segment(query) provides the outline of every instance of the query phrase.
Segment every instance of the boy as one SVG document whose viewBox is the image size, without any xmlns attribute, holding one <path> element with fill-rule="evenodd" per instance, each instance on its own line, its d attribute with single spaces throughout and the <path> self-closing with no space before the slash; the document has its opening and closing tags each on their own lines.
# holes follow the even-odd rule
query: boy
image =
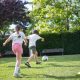
<svg viewBox="0 0 80 80">
<path fill-rule="evenodd" d="M 43 42 L 44 40 L 44 38 L 40 37 L 38 31 L 36 30 L 34 30 L 32 34 L 27 37 L 28 40 L 29 38 L 29 50 L 31 53 L 30 57 L 29 58 L 25 64 L 26 66 L 31 67 L 30 64 L 29 64 L 33 57 L 34 59 L 35 57 L 36 63 L 36 64 L 40 64 L 41 62 L 38 61 L 38 53 L 36 49 L 36 41 L 40 39 L 42 39 Z"/>
</svg>

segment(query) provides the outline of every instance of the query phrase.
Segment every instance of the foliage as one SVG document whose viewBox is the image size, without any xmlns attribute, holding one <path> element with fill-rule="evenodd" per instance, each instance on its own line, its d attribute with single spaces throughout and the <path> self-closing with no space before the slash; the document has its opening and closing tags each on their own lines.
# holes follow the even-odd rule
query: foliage
<svg viewBox="0 0 80 80">
<path fill-rule="evenodd" d="M 78 13 L 78 9 L 74 7 L 77 7 L 78 3 L 78 0 L 76 0 L 76 1 L 72 3 L 72 2 L 65 0 L 61 0 L 63 1 L 57 0 L 58 1 L 54 0 L 34 0 L 34 5 L 33 10 L 30 14 L 30 17 L 31 15 L 33 25 L 32 25 L 34 28 L 39 30 L 41 34 L 42 33 L 49 33 L 60 32 L 69 30 L 70 27 L 76 27 L 76 24 L 78 27 L 80 23 L 80 19 Z"/>
<path fill-rule="evenodd" d="M 45 41 L 44 42 L 38 41 L 37 44 L 37 48 L 40 53 L 43 49 L 49 49 L 60 48 L 64 48 L 64 54 L 76 54 L 80 53 L 80 44 L 79 46 L 80 42 L 80 29 L 79 31 L 71 32 L 55 33 L 45 34 L 40 35 L 43 37 L 44 37 Z M 58 54 L 57 52 L 56 54 Z"/>
<path fill-rule="evenodd" d="M 22 1 L 18 0 L 2 0 L 4 1 L 1 0 L 0 3 L 0 29 L 4 29 L 4 28 L 9 27 L 9 25 L 11 22 L 22 21 L 26 19 L 27 18 L 26 13 L 24 9 L 25 9 L 24 4 Z M 6 27 L 5 26 L 6 24 Z"/>
<path fill-rule="evenodd" d="M 41 34 L 40 36 L 44 38 L 46 40 L 43 42 L 39 41 L 41 40 L 37 41 L 37 50 L 41 53 L 43 49 L 49 49 L 60 48 L 64 48 L 64 54 L 76 54 L 80 53 L 80 29 L 79 31 L 71 32 L 65 32 L 59 33 L 55 33 Z M 4 40 L 2 40 L 4 39 L 0 40 L 0 45 L 1 43 L 0 48 L 0 52 L 9 51 L 11 51 L 11 43 L 8 44 L 4 47 L 2 47 L 2 44 Z M 27 55 L 28 51 L 28 46 L 26 47 L 27 46 L 23 46 L 24 52 L 23 56 L 26 56 L 24 55 L 28 56 L 28 53 Z M 56 54 L 58 54 L 57 52 Z"/>
</svg>

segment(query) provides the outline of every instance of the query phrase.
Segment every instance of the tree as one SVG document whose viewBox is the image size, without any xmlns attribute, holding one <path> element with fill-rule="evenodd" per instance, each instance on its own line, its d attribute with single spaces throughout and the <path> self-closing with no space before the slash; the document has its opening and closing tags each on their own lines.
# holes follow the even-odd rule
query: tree
<svg viewBox="0 0 80 80">
<path fill-rule="evenodd" d="M 24 4 L 22 1 L 18 0 L 1 0 L 0 3 L 0 29 L 6 28 L 5 27 L 4 25 L 6 25 L 6 27 L 11 23 L 13 22 L 22 21 L 29 20 L 29 16 L 26 16 L 27 13 L 26 13 L 24 9 L 25 9 Z"/>
<path fill-rule="evenodd" d="M 78 3 L 80 1 L 76 0 L 77 1 L 73 0 L 76 2 L 72 2 L 72 0 L 37 0 L 39 1 L 35 0 L 34 1 L 34 5 L 32 13 L 29 15 L 31 16 L 34 28 L 39 30 L 40 32 L 49 33 L 57 32 L 68 31 L 70 30 L 70 26 L 72 27 L 76 26 L 76 22 L 75 24 L 76 21 L 78 25 L 80 24 L 80 20 L 78 14 L 77 15 L 78 10 L 76 13 L 76 9 L 75 7 Z M 74 16 L 78 17 L 76 18 L 76 20 Z M 75 19 L 75 23 L 74 21 Z"/>
</svg>

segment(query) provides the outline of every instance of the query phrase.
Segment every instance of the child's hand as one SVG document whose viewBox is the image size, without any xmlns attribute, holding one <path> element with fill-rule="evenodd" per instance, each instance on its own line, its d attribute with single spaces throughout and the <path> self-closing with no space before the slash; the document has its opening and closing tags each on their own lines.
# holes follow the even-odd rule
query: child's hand
<svg viewBox="0 0 80 80">
<path fill-rule="evenodd" d="M 24 43 L 25 46 L 27 46 L 27 43 Z"/>
<path fill-rule="evenodd" d="M 41 41 L 44 41 L 44 38 L 42 38 Z"/>
<path fill-rule="evenodd" d="M 4 46 L 7 44 L 3 43 L 3 47 Z"/>
</svg>

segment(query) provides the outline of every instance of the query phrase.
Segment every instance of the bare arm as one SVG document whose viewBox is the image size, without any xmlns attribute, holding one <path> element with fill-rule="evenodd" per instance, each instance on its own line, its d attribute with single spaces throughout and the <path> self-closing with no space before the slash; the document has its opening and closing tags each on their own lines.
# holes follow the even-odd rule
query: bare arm
<svg viewBox="0 0 80 80">
<path fill-rule="evenodd" d="M 27 37 L 25 37 L 24 40 L 24 44 L 27 45 L 28 41 L 27 42 Z"/>
<path fill-rule="evenodd" d="M 44 38 L 41 37 L 41 41 L 44 41 Z"/>
<path fill-rule="evenodd" d="M 9 38 L 3 43 L 3 47 L 4 46 L 9 42 L 10 42 L 11 39 Z"/>
</svg>

